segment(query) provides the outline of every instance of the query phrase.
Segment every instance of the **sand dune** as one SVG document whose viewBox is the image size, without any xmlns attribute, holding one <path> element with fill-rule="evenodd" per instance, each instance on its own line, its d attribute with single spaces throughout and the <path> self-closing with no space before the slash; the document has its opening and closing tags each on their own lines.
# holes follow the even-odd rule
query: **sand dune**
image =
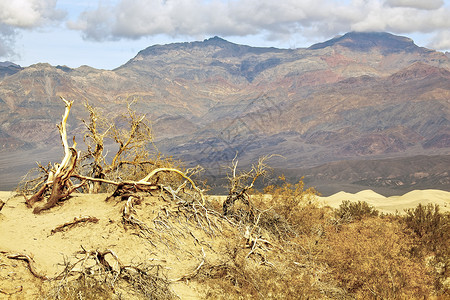
<svg viewBox="0 0 450 300">
<path fill-rule="evenodd" d="M 450 192 L 430 189 L 428 190 L 418 190 L 412 191 L 400 196 L 394 196 L 386 197 L 371 190 L 364 190 L 354 194 L 341 191 L 333 195 L 326 197 L 318 197 L 320 202 L 324 205 L 328 205 L 332 207 L 337 208 L 343 201 L 347 200 L 355 202 L 360 201 L 364 201 L 373 206 L 381 212 L 390 213 L 394 213 L 397 211 L 402 214 L 405 209 L 413 208 L 420 204 L 426 205 L 429 203 L 434 203 L 439 205 L 442 211 L 450 211 Z"/>
</svg>

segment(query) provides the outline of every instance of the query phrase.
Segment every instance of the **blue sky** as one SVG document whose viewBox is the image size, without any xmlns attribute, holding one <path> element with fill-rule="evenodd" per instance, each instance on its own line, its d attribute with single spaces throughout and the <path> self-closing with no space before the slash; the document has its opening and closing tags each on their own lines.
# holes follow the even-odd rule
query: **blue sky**
<svg viewBox="0 0 450 300">
<path fill-rule="evenodd" d="M 385 31 L 410 37 L 419 45 L 447 52 L 450 48 L 450 1 L 438 0 L 245 0 L 59 0 L 0 0 L 0 61 L 8 60 L 26 66 L 39 62 L 76 67 L 87 65 L 97 68 L 110 69 L 116 68 L 135 56 L 137 52 L 151 45 L 175 42 L 201 40 L 217 35 L 235 43 L 251 45 L 284 48 L 307 47 L 314 43 L 326 40 L 349 31 Z"/>
</svg>

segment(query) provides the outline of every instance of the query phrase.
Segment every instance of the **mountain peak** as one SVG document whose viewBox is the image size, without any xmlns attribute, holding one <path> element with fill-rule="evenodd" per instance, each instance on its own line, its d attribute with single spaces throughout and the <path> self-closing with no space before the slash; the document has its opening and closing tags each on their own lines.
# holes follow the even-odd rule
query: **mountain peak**
<svg viewBox="0 0 450 300">
<path fill-rule="evenodd" d="M 208 39 L 201 41 L 185 42 L 173 43 L 162 45 L 154 45 L 147 48 L 139 52 L 140 55 L 145 56 L 151 56 L 165 54 L 168 52 L 175 50 L 187 50 L 195 48 L 200 48 L 213 46 L 221 48 L 231 47 L 235 46 L 236 48 L 240 46 L 227 41 L 225 39 L 215 36 Z"/>
<path fill-rule="evenodd" d="M 340 36 L 338 36 L 325 42 L 314 44 L 308 48 L 312 50 L 321 49 L 328 47 L 341 46 L 354 51 L 364 52 L 368 52 L 374 49 L 379 49 L 384 54 L 400 52 L 420 52 L 425 50 L 425 48 L 418 47 L 413 41 L 412 39 L 406 37 L 394 35 L 386 32 L 350 32 Z"/>
<path fill-rule="evenodd" d="M 4 61 L 6 62 L 0 62 L 0 78 L 3 78 L 1 77 L 12 75 L 18 72 L 23 69 L 20 65 L 13 63 L 9 61 Z"/>
<path fill-rule="evenodd" d="M 208 39 L 206 39 L 202 42 L 205 43 L 231 43 L 226 40 L 218 36 L 215 36 Z"/>
<path fill-rule="evenodd" d="M 270 52 L 277 52 L 290 51 L 282 49 L 261 47 L 254 47 L 246 45 L 235 44 L 217 36 L 216 36 L 200 41 L 174 43 L 163 45 L 157 45 L 151 46 L 139 52 L 136 57 L 128 62 L 133 62 L 145 60 L 160 56 L 165 56 L 180 55 L 179 51 L 192 53 L 194 49 L 200 51 L 215 58 L 224 57 L 241 57 L 247 54 L 258 54 Z"/>
<path fill-rule="evenodd" d="M 9 61 L 3 61 L 5 62 L 0 62 L 0 67 L 12 67 L 10 66 L 20 68 L 20 65 L 14 63 Z"/>
</svg>

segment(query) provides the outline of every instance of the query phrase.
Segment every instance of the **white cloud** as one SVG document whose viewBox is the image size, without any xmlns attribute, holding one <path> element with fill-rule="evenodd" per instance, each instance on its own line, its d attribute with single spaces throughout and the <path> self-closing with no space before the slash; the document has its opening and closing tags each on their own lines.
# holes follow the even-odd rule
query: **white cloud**
<svg viewBox="0 0 450 300">
<path fill-rule="evenodd" d="M 426 33 L 443 30 L 450 29 L 450 10 L 446 8 L 442 8 L 435 10 L 419 10 L 412 8 L 399 7 L 387 8 L 374 3 L 362 18 L 360 20 L 352 24 L 351 29 L 357 31 L 389 31 L 395 33 L 400 33 L 404 34 L 411 33 Z"/>
<path fill-rule="evenodd" d="M 436 34 L 428 46 L 435 49 L 443 49 L 450 50 L 450 30 L 444 30 L 446 31 L 441 31 Z"/>
<path fill-rule="evenodd" d="M 11 57 L 15 55 L 14 46 L 16 37 L 18 33 L 18 29 L 33 29 L 33 28 L 52 24 L 61 20 L 65 17 L 66 13 L 63 11 L 56 9 L 56 0 L 12 0 L 8 1 L 2 0 L 0 3 L 0 57 Z"/>
<path fill-rule="evenodd" d="M 114 26 L 112 16 L 114 16 L 114 11 L 112 7 L 105 6 L 99 5 L 97 9 L 90 11 L 85 11 L 81 13 L 77 22 L 69 21 L 67 24 L 69 28 L 82 31 L 84 38 L 92 40 L 101 41 L 107 39 L 111 39 L 112 33 L 111 29 Z"/>
<path fill-rule="evenodd" d="M 13 43 L 14 45 L 14 38 L 16 33 L 14 29 L 10 26 L 0 23 L 0 57 L 10 57 L 14 56 Z"/>
<path fill-rule="evenodd" d="M 387 4 L 393 7 L 408 7 L 412 8 L 428 10 L 432 10 L 437 9 L 443 6 L 444 2 L 443 0 L 387 0 L 386 3 Z"/>
<path fill-rule="evenodd" d="M 267 32 L 270 36 L 292 34 L 302 28 L 308 28 L 321 23 L 329 17 L 333 18 L 333 11 L 340 8 L 334 1 L 326 0 L 308 0 L 304 1 L 290 0 L 281 1 L 265 0 L 222 1 L 218 0 L 205 1 L 199 0 L 122 0 L 115 6 L 100 6 L 94 10 L 86 11 L 79 16 L 78 20 L 68 22 L 69 28 L 83 30 L 86 39 L 100 40 L 127 37 L 132 38 L 162 34 L 173 36 L 187 35 L 192 36 L 202 35 L 243 36 Z"/>
<path fill-rule="evenodd" d="M 14 27 L 25 28 L 30 28 L 41 25 L 56 20 L 60 20 L 65 16 L 65 12 L 56 9 L 56 0 L 16 0 L 12 1 L 0 1 L 0 23 Z"/>
</svg>

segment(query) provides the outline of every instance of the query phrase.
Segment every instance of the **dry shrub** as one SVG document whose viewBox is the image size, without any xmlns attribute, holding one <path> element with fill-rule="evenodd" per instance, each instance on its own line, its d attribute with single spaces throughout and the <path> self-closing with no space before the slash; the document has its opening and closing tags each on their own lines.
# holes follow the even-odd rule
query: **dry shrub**
<svg viewBox="0 0 450 300">
<path fill-rule="evenodd" d="M 264 189 L 264 193 L 271 195 L 271 199 L 270 204 L 278 214 L 282 215 L 288 222 L 294 223 L 297 219 L 297 213 L 303 208 L 315 204 L 318 193 L 314 188 L 305 189 L 305 185 L 302 177 L 297 184 L 288 183 L 284 176 L 278 177 L 282 183 L 278 185 L 269 185 Z"/>
<path fill-rule="evenodd" d="M 123 282 L 121 284 L 126 283 L 124 289 L 128 291 L 130 290 L 134 292 L 134 296 L 146 299 L 168 300 L 176 298 L 169 288 L 169 284 L 168 280 L 164 277 L 163 278 L 158 270 L 155 275 L 155 272 L 151 269 L 157 268 L 159 271 L 159 266 L 153 266 L 149 267 L 129 268 L 119 276 Z"/>
<path fill-rule="evenodd" d="M 209 287 L 205 298 L 210 299 L 295 299 L 322 298 L 321 292 L 313 287 L 310 277 L 294 268 L 286 269 L 281 271 L 270 267 L 253 266 L 247 261 L 244 265 L 237 267 L 232 267 L 224 265 L 214 267 L 209 270 L 207 275 L 212 277 L 207 283 Z"/>
<path fill-rule="evenodd" d="M 132 273 L 126 274 L 121 274 L 119 279 L 114 287 L 104 279 L 88 274 L 81 274 L 77 279 L 65 282 L 57 286 L 48 297 L 52 299 L 123 299 L 131 297 L 135 299 L 157 299 L 161 300 L 176 299 L 170 290 L 167 280 L 144 273 L 136 271 L 132 271 Z"/>
<path fill-rule="evenodd" d="M 317 227 L 326 222 L 327 210 L 323 208 L 318 208 L 316 197 L 320 194 L 313 188 L 306 189 L 302 178 L 298 183 L 294 184 L 286 182 L 284 176 L 279 177 L 281 184 L 267 186 L 262 194 L 255 193 L 252 199 L 254 199 L 254 205 L 258 210 L 263 211 L 260 222 L 261 226 L 273 233 L 276 237 L 285 239 L 289 237 L 293 237 L 299 234 L 309 234 Z"/>
<path fill-rule="evenodd" d="M 440 254 L 448 255 L 450 250 L 450 213 L 441 213 L 438 205 L 430 204 L 426 206 L 420 204 L 414 209 L 410 209 L 406 210 L 406 215 L 402 218 L 407 227 L 411 229 L 417 236 L 421 242 L 421 246 L 430 251 L 437 252 Z"/>
<path fill-rule="evenodd" d="M 403 231 L 402 225 L 390 218 L 369 218 L 341 226 L 341 231 L 327 230 L 326 238 L 322 242 L 322 252 L 319 259 L 329 267 L 329 276 L 336 281 L 353 296 L 359 299 L 379 298 L 390 299 L 408 299 L 427 298 L 431 293 L 432 279 L 424 263 L 411 257 L 410 253 L 414 240 Z"/>
<path fill-rule="evenodd" d="M 219 199 L 221 198 L 209 196 L 207 199 L 206 204 L 206 208 L 217 212 L 221 212 L 222 210 L 222 201 Z"/>
<path fill-rule="evenodd" d="M 413 236 L 417 239 L 415 246 L 412 251 L 413 255 L 426 261 L 428 265 L 432 267 L 434 271 L 434 286 L 436 294 L 450 296 L 450 286 L 449 282 L 450 274 L 450 214 L 440 212 L 438 205 L 432 204 L 425 206 L 419 204 L 416 208 L 406 210 L 406 213 L 402 220 L 407 227 L 413 232 Z"/>
<path fill-rule="evenodd" d="M 321 292 L 314 285 L 308 273 L 289 261 L 287 257 L 283 257 L 284 259 L 278 260 L 282 254 L 276 251 L 272 251 L 265 254 L 269 257 L 262 258 L 263 254 L 258 253 L 247 258 L 249 248 L 242 247 L 242 239 L 236 236 L 230 241 L 225 255 L 226 260 L 221 263 L 215 265 L 207 263 L 201 270 L 196 279 L 207 286 L 206 295 L 206 299 L 285 299 L 322 298 Z"/>
<path fill-rule="evenodd" d="M 247 228 L 248 235 L 237 234 L 227 238 L 228 247 L 226 253 L 222 256 L 227 258 L 221 264 L 205 264 L 199 273 L 197 280 L 208 286 L 206 297 L 210 299 L 282 299 L 323 298 L 325 284 L 319 283 L 315 277 L 321 271 L 319 266 L 315 266 L 313 261 L 304 262 L 312 257 L 308 258 L 305 252 L 305 247 L 298 245 L 306 240 L 315 240 L 319 232 L 323 232 L 323 227 L 329 214 L 327 209 L 319 208 L 316 204 L 316 197 L 317 193 L 313 188 L 305 189 L 302 179 L 296 184 L 287 183 L 281 176 L 282 184 L 269 186 L 261 193 L 254 190 L 248 191 L 252 193 L 250 209 L 247 205 L 237 202 L 228 212 L 228 217 L 234 221 L 241 230 Z M 338 290 L 333 286 L 329 290 Z M 339 290 L 339 295 L 344 294 Z"/>
<path fill-rule="evenodd" d="M 75 299 L 114 299 L 114 292 L 111 286 L 107 285 L 103 282 L 98 280 L 92 276 L 87 276 L 83 275 L 75 280 L 70 281 L 54 290 L 54 294 L 49 295 L 50 298 L 59 299 L 66 299 L 70 300 Z"/>
<path fill-rule="evenodd" d="M 354 220 L 360 220 L 366 217 L 374 217 L 378 216 L 379 212 L 374 207 L 369 205 L 367 202 L 363 201 L 353 202 L 346 200 L 344 200 L 340 205 L 338 209 L 335 210 L 335 217 L 346 222 L 350 222 Z"/>
</svg>

